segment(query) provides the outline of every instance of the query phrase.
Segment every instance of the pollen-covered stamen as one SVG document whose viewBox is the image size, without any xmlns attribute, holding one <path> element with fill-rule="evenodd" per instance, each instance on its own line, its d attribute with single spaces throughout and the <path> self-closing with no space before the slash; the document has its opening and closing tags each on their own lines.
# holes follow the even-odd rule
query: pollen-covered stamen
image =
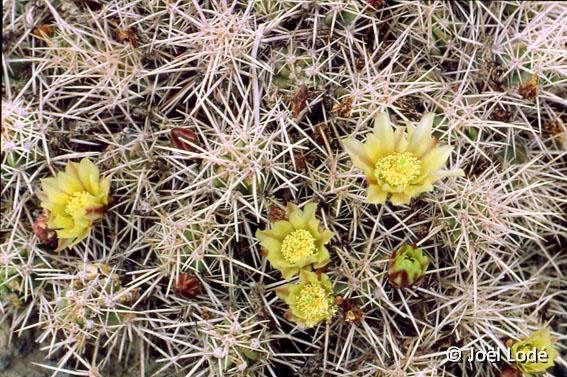
<svg viewBox="0 0 567 377">
<path fill-rule="evenodd" d="M 65 208 L 65 212 L 69 215 L 74 215 L 77 211 L 82 209 L 86 206 L 89 194 L 87 191 L 81 191 L 73 194 L 71 199 L 67 203 Z"/>
<path fill-rule="evenodd" d="M 396 153 L 380 158 L 376 164 L 375 175 L 379 182 L 384 182 L 391 186 L 396 186 L 405 185 L 411 182 L 421 174 L 421 161 L 410 152 L 406 152 L 402 153 Z"/>
<path fill-rule="evenodd" d="M 309 284 L 302 288 L 297 297 L 297 307 L 308 323 L 315 323 L 323 319 L 327 319 L 332 317 L 334 313 L 333 308 L 332 296 L 328 294 L 323 287 L 318 286 L 311 284 Z"/>
<path fill-rule="evenodd" d="M 286 236 L 282 242 L 281 253 L 283 258 L 288 262 L 294 264 L 298 262 L 303 257 L 315 254 L 316 250 L 315 241 L 314 237 L 306 230 L 300 229 L 294 231 Z"/>
</svg>

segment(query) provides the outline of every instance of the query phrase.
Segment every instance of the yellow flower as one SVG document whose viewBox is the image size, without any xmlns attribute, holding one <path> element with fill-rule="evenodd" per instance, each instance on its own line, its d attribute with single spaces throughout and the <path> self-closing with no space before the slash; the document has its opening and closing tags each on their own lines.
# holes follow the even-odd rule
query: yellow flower
<svg viewBox="0 0 567 377">
<path fill-rule="evenodd" d="M 38 193 L 42 207 L 49 211 L 48 227 L 56 230 L 58 239 L 58 250 L 73 246 L 88 236 L 92 224 L 103 216 L 108 199 L 110 184 L 110 177 L 100 179 L 98 167 L 85 157 L 80 163 L 70 162 L 66 165 L 65 172 L 58 172 L 56 177 L 52 177 L 41 180 L 42 191 Z"/>
<path fill-rule="evenodd" d="M 303 211 L 293 204 L 288 204 L 288 220 L 275 221 L 271 230 L 257 230 L 256 235 L 262 245 L 267 251 L 267 258 L 273 268 L 280 270 L 284 278 L 287 279 L 299 273 L 300 269 L 313 267 L 320 268 L 326 265 L 330 260 L 329 252 L 324 245 L 331 239 L 334 233 L 319 227 L 319 220 L 315 217 L 316 203 L 308 203 Z"/>
<path fill-rule="evenodd" d="M 527 337 L 513 344 L 511 348 L 511 355 L 515 358 L 517 367 L 525 373 L 533 374 L 542 373 L 554 365 L 554 360 L 557 355 L 557 351 L 553 347 L 549 328 L 543 328 L 534 332 L 533 332 Z M 534 355 L 534 349 L 536 354 L 541 352 L 544 358 L 539 358 L 540 355 L 532 356 L 530 361 L 529 354 L 531 351 Z"/>
<path fill-rule="evenodd" d="M 326 320 L 330 320 L 335 314 L 337 310 L 331 282 L 329 278 L 326 274 L 320 274 L 304 270 L 301 270 L 299 277 L 299 283 L 293 284 L 287 284 L 277 289 L 276 294 L 289 305 L 290 310 L 289 315 L 289 319 L 306 328 L 315 326 L 320 322 Z"/>
<path fill-rule="evenodd" d="M 361 169 L 365 173 L 368 183 L 367 199 L 369 203 L 384 203 L 389 198 L 394 205 L 408 204 L 411 198 L 423 193 L 433 190 L 433 183 L 446 176 L 460 176 L 465 175 L 461 169 L 457 169 L 449 171 L 441 170 L 445 164 L 452 150 L 452 146 L 437 146 L 437 140 L 431 136 L 434 113 L 429 113 L 424 116 L 417 127 L 409 126 L 406 133 L 404 126 L 393 128 L 387 112 L 377 114 L 374 123 L 374 132 L 369 135 L 365 143 L 352 139 L 344 140 L 344 146 L 356 167 Z"/>
</svg>

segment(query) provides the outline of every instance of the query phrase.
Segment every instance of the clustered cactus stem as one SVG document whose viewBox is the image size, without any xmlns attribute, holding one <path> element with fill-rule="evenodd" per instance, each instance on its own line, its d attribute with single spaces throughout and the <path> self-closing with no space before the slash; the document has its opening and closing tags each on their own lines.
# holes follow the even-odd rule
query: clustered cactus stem
<svg viewBox="0 0 567 377">
<path fill-rule="evenodd" d="M 2 103 L 0 134 L 0 376 L 82 376 L 143 377 L 346 376 L 547 377 L 565 374 L 565 300 L 567 183 L 565 93 L 566 5 L 556 1 L 508 1 L 260 0 L 135 0 L 3 0 Z M 522 355 L 534 349 L 548 354 L 547 360 L 523 360 Z M 449 359 L 447 350 L 459 347 L 461 360 Z M 490 355 L 506 352 L 512 357 L 493 361 Z M 486 360 L 466 360 L 470 355 L 488 355 Z"/>
</svg>

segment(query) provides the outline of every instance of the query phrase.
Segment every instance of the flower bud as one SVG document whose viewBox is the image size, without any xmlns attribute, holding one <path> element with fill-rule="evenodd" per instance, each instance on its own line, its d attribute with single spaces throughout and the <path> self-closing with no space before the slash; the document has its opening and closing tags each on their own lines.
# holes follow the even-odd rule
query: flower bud
<svg viewBox="0 0 567 377">
<path fill-rule="evenodd" d="M 192 152 L 196 150 L 195 146 L 199 144 L 199 140 L 197 134 L 192 130 L 188 128 L 173 128 L 170 132 L 171 141 L 175 146 L 176 148 Z"/>
<path fill-rule="evenodd" d="M 183 273 L 179 275 L 179 276 L 174 288 L 175 293 L 178 295 L 183 296 L 187 298 L 194 298 L 200 293 L 201 289 L 201 284 L 199 280 L 196 276 L 188 274 Z"/>
<path fill-rule="evenodd" d="M 397 288 L 407 288 L 417 283 L 424 278 L 429 262 L 428 258 L 420 248 L 415 248 L 409 245 L 404 245 L 398 250 L 393 252 L 388 265 L 388 277 L 391 284 Z"/>
</svg>

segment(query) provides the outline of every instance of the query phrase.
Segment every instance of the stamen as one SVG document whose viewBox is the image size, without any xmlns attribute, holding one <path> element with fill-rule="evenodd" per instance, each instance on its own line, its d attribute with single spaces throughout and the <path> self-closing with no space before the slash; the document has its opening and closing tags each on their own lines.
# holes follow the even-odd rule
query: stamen
<svg viewBox="0 0 567 377">
<path fill-rule="evenodd" d="M 302 229 L 294 231 L 286 236 L 282 242 L 281 253 L 284 259 L 288 262 L 294 264 L 298 262 L 302 258 L 306 256 L 315 254 L 316 250 L 315 241 L 314 237 L 306 230 Z"/>
<path fill-rule="evenodd" d="M 297 299 L 297 307 L 308 322 L 315 323 L 323 319 L 331 318 L 334 314 L 332 302 L 330 301 L 332 299 L 323 287 L 318 286 L 311 284 L 307 284 L 299 293 Z"/>
<path fill-rule="evenodd" d="M 68 202 L 65 208 L 65 211 L 67 214 L 72 216 L 76 211 L 84 208 L 87 202 L 89 193 L 86 191 L 81 191 L 73 194 L 71 199 Z"/>
<path fill-rule="evenodd" d="M 410 152 L 406 152 L 402 153 L 396 153 L 380 158 L 376 164 L 375 175 L 379 182 L 384 182 L 391 186 L 395 186 L 406 185 L 416 178 L 421 174 L 421 161 Z"/>
</svg>

